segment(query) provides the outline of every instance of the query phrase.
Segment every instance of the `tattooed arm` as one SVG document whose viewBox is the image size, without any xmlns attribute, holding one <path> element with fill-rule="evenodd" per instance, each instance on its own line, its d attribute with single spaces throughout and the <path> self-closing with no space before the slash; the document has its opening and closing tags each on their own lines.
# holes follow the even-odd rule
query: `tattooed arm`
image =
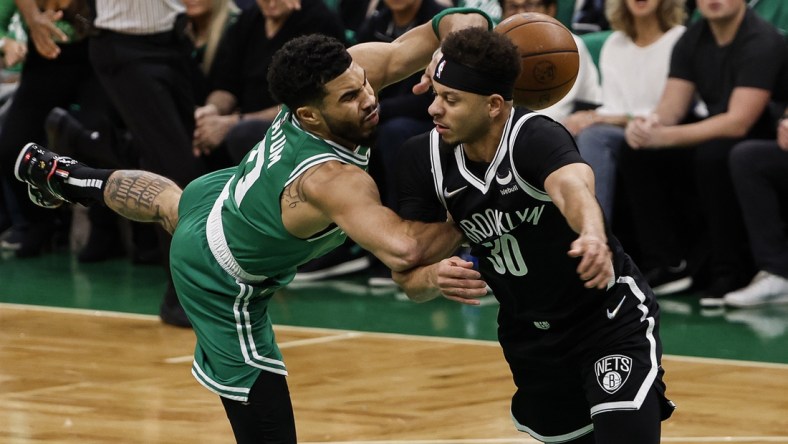
<svg viewBox="0 0 788 444">
<path fill-rule="evenodd" d="M 104 190 L 104 202 L 108 207 L 122 216 L 131 220 L 141 222 L 157 222 L 172 235 L 178 222 L 178 205 L 182 192 L 181 188 L 172 181 L 164 177 L 150 172 L 135 170 L 118 170 L 111 174 Z"/>
</svg>

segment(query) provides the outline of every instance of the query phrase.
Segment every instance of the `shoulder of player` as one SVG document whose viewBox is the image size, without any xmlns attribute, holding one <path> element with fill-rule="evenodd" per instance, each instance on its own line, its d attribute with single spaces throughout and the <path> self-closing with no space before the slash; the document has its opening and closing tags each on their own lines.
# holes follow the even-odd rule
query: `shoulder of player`
<svg viewBox="0 0 788 444">
<path fill-rule="evenodd" d="M 561 132 L 565 132 L 562 125 L 546 115 L 537 112 L 522 124 L 517 135 L 517 140 L 522 139 L 523 135 L 527 133 L 532 134 L 536 132 L 548 131 L 552 132 L 557 130 Z M 534 111 L 520 108 L 515 108 L 515 115 L 513 119 L 513 129 L 517 127 L 520 120 L 527 117 L 530 114 L 534 113 Z"/>
<path fill-rule="evenodd" d="M 296 181 L 298 187 L 308 196 L 313 198 L 327 195 L 331 195 L 341 192 L 351 193 L 354 189 L 362 184 L 370 182 L 374 183 L 367 173 L 355 165 L 347 164 L 337 161 L 332 160 L 315 165 L 303 172 Z"/>
</svg>

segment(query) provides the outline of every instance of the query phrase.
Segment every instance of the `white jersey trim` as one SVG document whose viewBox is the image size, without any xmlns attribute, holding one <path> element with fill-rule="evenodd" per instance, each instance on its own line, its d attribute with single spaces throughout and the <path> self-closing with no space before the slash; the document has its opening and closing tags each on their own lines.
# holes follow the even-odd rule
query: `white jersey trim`
<svg viewBox="0 0 788 444">
<path fill-rule="evenodd" d="M 435 129 L 430 132 L 430 158 L 433 177 L 433 181 L 435 186 L 436 194 L 439 200 L 443 205 L 445 209 L 449 209 L 441 189 L 443 185 L 443 170 L 440 158 L 440 136 Z"/>
<path fill-rule="evenodd" d="M 533 198 L 541 201 L 552 202 L 552 200 L 546 192 L 542 191 L 525 181 L 517 171 L 514 159 L 514 149 L 510 148 L 509 151 L 510 163 L 511 169 L 514 173 L 515 180 L 524 192 Z M 513 146 L 521 128 L 531 118 L 541 114 L 535 113 L 530 113 L 521 117 L 514 126 L 508 143 Z"/>
<path fill-rule="evenodd" d="M 542 435 L 538 433 L 526 426 L 519 423 L 512 413 L 511 418 L 517 430 L 523 432 L 527 433 L 537 440 L 546 443 L 558 444 L 568 442 L 593 432 L 594 428 L 593 423 L 571 432 L 561 435 L 550 436 Z"/>
<path fill-rule="evenodd" d="M 306 159 L 296 166 L 291 173 L 288 180 L 285 182 L 284 187 L 286 187 L 311 167 L 330 161 L 337 161 L 343 163 L 347 163 L 338 156 L 332 153 L 322 153 Z"/>
<path fill-rule="evenodd" d="M 650 345 L 650 350 L 649 355 L 651 363 L 651 368 L 640 387 L 633 401 L 621 401 L 597 404 L 590 409 L 590 413 L 592 417 L 597 414 L 609 411 L 624 410 L 638 410 L 644 401 L 656 378 L 659 366 L 656 355 L 656 341 L 653 335 L 653 331 L 655 326 L 655 320 L 652 316 L 648 316 L 649 311 L 645 304 L 646 297 L 632 277 L 628 276 L 620 276 L 616 282 L 628 285 L 631 291 L 640 302 L 637 307 L 643 314 L 640 320 L 648 323 L 648 327 L 646 331 L 646 337 Z"/>
<path fill-rule="evenodd" d="M 215 202 L 206 222 L 206 235 L 208 244 L 212 254 L 219 265 L 231 276 L 240 282 L 261 282 L 269 278 L 264 275 L 257 275 L 246 272 L 235 259 L 230 250 L 225 236 L 222 222 L 221 213 L 224 201 L 229 197 L 229 191 L 230 185 L 235 176 L 232 176 Z"/>
<path fill-rule="evenodd" d="M 463 145 L 461 144 L 454 148 L 455 158 L 461 174 L 465 180 L 486 195 L 492 182 L 495 177 L 498 167 L 505 157 L 509 148 L 509 136 L 512 126 L 513 117 L 516 111 L 513 108 L 505 125 L 503 134 L 500 140 L 494 157 L 485 174 L 484 181 L 475 176 L 466 166 Z"/>
<path fill-rule="evenodd" d="M 238 333 L 240 348 L 246 364 L 267 371 L 278 374 L 287 375 L 284 362 L 259 355 L 253 334 L 248 308 L 251 297 L 254 291 L 253 287 L 239 282 L 240 292 L 235 301 L 233 308 L 234 315 L 236 320 L 236 329 Z M 271 367 L 273 365 L 282 368 Z"/>
<path fill-rule="evenodd" d="M 220 384 L 206 375 L 196 362 L 193 362 L 192 369 L 191 371 L 196 380 L 202 385 L 210 391 L 222 397 L 234 400 L 245 402 L 248 400 L 249 388 L 241 387 L 232 387 Z M 236 391 L 239 395 L 229 394 Z"/>
</svg>

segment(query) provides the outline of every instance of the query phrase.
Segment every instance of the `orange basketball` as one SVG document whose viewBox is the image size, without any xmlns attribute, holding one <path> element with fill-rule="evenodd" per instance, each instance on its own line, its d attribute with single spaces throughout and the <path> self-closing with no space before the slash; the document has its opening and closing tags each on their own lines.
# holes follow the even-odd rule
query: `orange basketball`
<svg viewBox="0 0 788 444">
<path fill-rule="evenodd" d="M 554 104 L 564 97 L 572 87 L 577 77 L 579 65 L 579 56 L 575 41 L 570 31 L 556 19 L 548 15 L 537 13 L 520 13 L 507 18 L 495 27 L 495 31 L 509 37 L 518 48 L 521 56 L 522 71 L 515 83 L 514 96 L 514 104 L 536 110 L 546 108 Z"/>
</svg>

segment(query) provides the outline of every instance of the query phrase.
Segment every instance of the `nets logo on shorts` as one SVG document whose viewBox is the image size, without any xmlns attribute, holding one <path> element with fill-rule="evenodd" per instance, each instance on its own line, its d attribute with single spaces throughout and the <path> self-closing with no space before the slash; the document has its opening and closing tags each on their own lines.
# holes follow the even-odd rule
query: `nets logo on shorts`
<svg viewBox="0 0 788 444">
<path fill-rule="evenodd" d="M 623 355 L 609 355 L 596 361 L 594 368 L 597 380 L 601 388 L 606 392 L 610 394 L 614 393 L 624 385 L 630 374 L 632 366 L 632 359 Z"/>
</svg>

